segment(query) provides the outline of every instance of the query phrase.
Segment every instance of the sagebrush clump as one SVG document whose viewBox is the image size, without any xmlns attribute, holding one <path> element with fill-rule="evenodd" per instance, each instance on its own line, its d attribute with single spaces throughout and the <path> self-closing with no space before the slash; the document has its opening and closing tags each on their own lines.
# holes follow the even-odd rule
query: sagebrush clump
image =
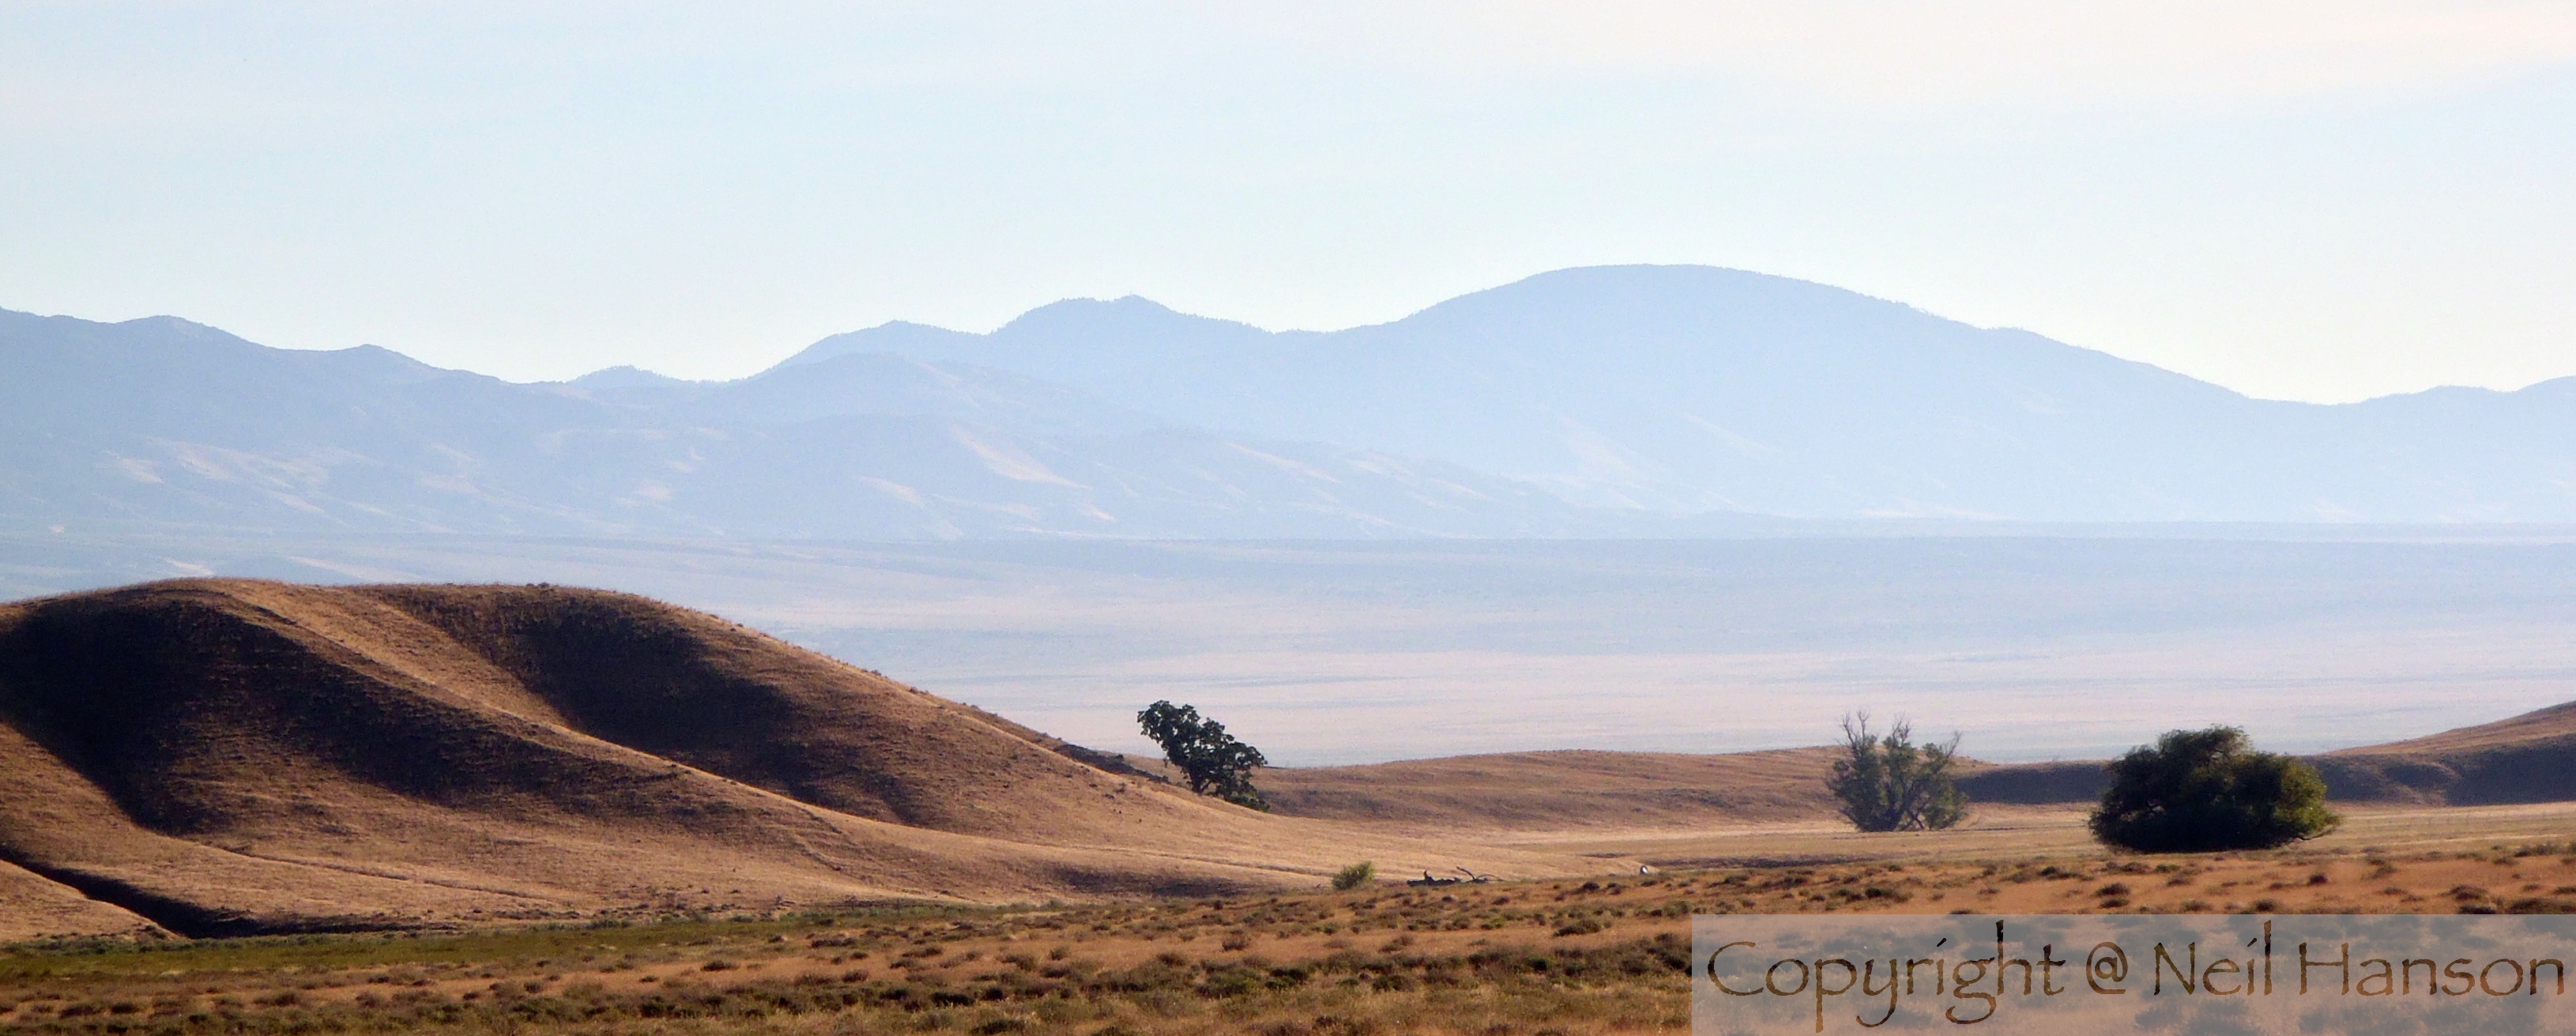
<svg viewBox="0 0 2576 1036">
<path fill-rule="evenodd" d="M 1331 887 L 1337 891 L 1351 891 L 1367 884 L 1374 878 L 1376 871 L 1372 861 L 1362 861 L 1343 868 L 1331 878 Z"/>
</svg>

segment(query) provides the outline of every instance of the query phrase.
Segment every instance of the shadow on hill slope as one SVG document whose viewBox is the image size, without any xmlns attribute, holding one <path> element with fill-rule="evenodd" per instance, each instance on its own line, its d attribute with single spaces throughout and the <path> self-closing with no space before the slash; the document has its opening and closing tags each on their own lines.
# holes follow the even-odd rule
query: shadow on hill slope
<svg viewBox="0 0 2576 1036">
<path fill-rule="evenodd" d="M 1580 861 L 1501 851 L 1459 851 L 1243 810 L 1075 762 L 1011 724 L 700 613 L 626 595 L 548 587 L 395 586 L 329 589 L 244 580 L 188 580 L 0 605 L 0 836 L 0 860 L 185 935 L 366 928 L 639 911 L 751 909 L 896 898 L 1028 901 L 1060 896 L 1222 892 L 1308 886 L 1351 857 L 1442 868 L 1461 861 L 1531 875 L 1569 872 Z"/>
<path fill-rule="evenodd" d="M 2394 743 L 2340 750 L 2304 758 L 2325 778 L 2331 801 L 2435 805 L 2486 805 L 2576 800 L 2576 703 L 2566 703 L 2496 722 Z M 2102 761 L 2072 761 L 2000 766 L 1964 775 L 1958 784 L 1974 801 L 2019 804 L 2071 804 L 2097 801 L 2108 782 Z"/>
</svg>

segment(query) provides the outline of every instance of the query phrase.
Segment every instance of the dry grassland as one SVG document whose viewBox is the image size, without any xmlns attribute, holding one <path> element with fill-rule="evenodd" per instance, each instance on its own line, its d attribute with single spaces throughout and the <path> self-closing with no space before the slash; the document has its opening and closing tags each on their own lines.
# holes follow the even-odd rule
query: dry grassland
<svg viewBox="0 0 2576 1036">
<path fill-rule="evenodd" d="M 1284 816 L 1209 804 L 1102 755 L 706 616 L 632 597 L 546 587 L 311 587 L 199 580 L 0 607 L 0 939 L 87 932 L 0 948 L 0 1034 L 607 1033 L 976 1033 L 1558 1036 L 1686 1029 L 1687 920 L 1693 913 L 2576 912 L 2576 804 L 2440 806 L 2502 791 L 2544 799 L 2576 754 L 2576 712 L 2565 708 L 2337 758 L 2417 795 L 2346 803 L 2342 829 L 2288 851 L 2121 857 L 2092 844 L 2075 807 L 1992 804 L 1951 832 L 1859 835 L 1825 819 L 1822 749 L 1701 757 L 1542 751 L 1264 774 Z M 1366 857 L 1400 880 L 1419 870 L 1495 872 L 1510 880 L 1322 892 L 1322 875 Z"/>
<path fill-rule="evenodd" d="M 2084 828 L 2084 807 L 1979 805 L 1961 827 L 1941 832 L 1863 833 L 1824 819 L 1685 830 L 1666 827 L 1613 830 L 1586 828 L 1510 832 L 1495 839 L 1521 848 L 1608 858 L 1629 858 L 1664 867 L 1757 866 L 1860 862 L 1922 862 L 2022 858 L 2109 857 Z M 2301 847 L 2308 852 L 2436 852 L 2484 850 L 2494 846 L 2576 838 L 2576 801 L 2492 806 L 2438 807 L 2334 803 L 2345 819 L 2337 828 Z"/>
<path fill-rule="evenodd" d="M 1244 895 L 1305 888 L 1356 856 L 1406 868 L 1465 866 L 1525 879 L 1605 873 L 1615 864 L 1451 841 L 1424 842 L 1312 820 L 1257 813 L 1084 763 L 1038 732 L 705 615 L 626 595 L 540 586 L 323 588 L 240 580 L 193 580 L 0 605 L 0 876 L 0 940 L 67 931 L 112 934 L 147 925 L 198 937 L 525 921 L 569 921 L 688 910 L 769 913 L 802 905 L 900 901 L 995 903 L 1149 895 Z"/>
<path fill-rule="evenodd" d="M 321 936 L 196 942 L 27 944 L 0 954 L 0 1030 L 35 1033 L 614 1032 L 1265 1034 L 1580 1034 L 1685 1030 L 1688 918 L 1692 913 L 1958 912 L 2576 912 L 2576 841 L 2476 840 L 2568 830 L 2569 806 L 2512 810 L 2390 811 L 2357 819 L 2339 836 L 2280 852 L 2114 858 L 2088 848 L 1972 858 L 1940 852 L 1845 862 L 1675 868 L 1616 880 L 1501 882 L 1231 898 L 1012 908 L 921 908 L 382 936 Z"/>
</svg>

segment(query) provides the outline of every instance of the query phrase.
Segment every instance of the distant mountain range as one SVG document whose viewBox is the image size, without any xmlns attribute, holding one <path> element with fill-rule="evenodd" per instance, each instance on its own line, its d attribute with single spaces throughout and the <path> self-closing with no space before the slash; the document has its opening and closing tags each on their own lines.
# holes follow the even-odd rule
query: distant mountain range
<svg viewBox="0 0 2576 1036">
<path fill-rule="evenodd" d="M 0 313 L 0 528 L 115 527 L 913 539 L 1012 535 L 1312 537 L 1559 534 L 1588 528 L 1586 513 L 1537 487 L 1452 465 L 1316 443 L 1266 441 L 1174 425 L 1060 386 L 977 366 L 857 354 L 724 384 L 692 384 L 619 369 L 560 384 L 527 385 L 430 367 L 378 347 L 315 353 L 272 349 L 172 317 L 111 324 Z"/>
<path fill-rule="evenodd" d="M 113 324 L 0 312 L 0 524 L 23 529 L 78 524 L 896 538 L 1007 536 L 1615 536 L 1689 531 L 1744 514 L 1816 518 L 1926 516 L 2063 521 L 2576 521 L 2576 377 L 2509 392 L 2452 388 L 2336 406 L 2269 401 L 2017 330 L 1982 329 L 1816 283 L 1706 267 L 1605 267 L 1560 271 L 1452 300 L 1392 323 L 1333 332 L 1277 332 L 1177 313 L 1142 298 L 1052 303 L 983 336 L 900 322 L 827 338 L 767 372 L 734 382 L 687 382 L 620 367 L 565 383 L 527 385 L 430 367 L 375 346 L 326 353 L 274 350 L 167 316 Z"/>
</svg>

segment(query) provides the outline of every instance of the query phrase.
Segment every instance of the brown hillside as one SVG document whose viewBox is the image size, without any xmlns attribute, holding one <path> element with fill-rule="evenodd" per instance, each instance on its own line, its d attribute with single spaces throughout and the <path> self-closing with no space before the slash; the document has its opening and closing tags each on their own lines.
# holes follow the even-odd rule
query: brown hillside
<svg viewBox="0 0 2576 1036">
<path fill-rule="evenodd" d="M 1824 786 L 1834 754 L 1828 747 L 1715 755 L 1568 750 L 1465 756 L 1353 766 L 1263 770 L 1260 784 L 1275 808 L 1283 814 L 1428 831 L 1702 827 L 1831 816 L 1835 807 Z"/>
<path fill-rule="evenodd" d="M 2455 805 L 2512 804 L 2576 800 L 2576 701 L 2493 722 L 2394 743 L 2345 749 L 2306 758 L 2326 780 L 2330 799 L 2339 801 Z M 2107 781 L 2101 760 L 2000 766 L 1963 777 L 1959 785 L 1976 801 L 2024 804 L 2064 804 L 2097 801 Z"/>
<path fill-rule="evenodd" d="M 625 595 L 542 587 L 312 587 L 198 579 L 0 605 L 0 828 L 0 913 L 61 916 L 67 930 L 116 930 L 140 916 L 186 934 L 362 927 L 672 907 L 727 909 L 895 897 L 982 900 L 1303 887 L 1334 866 L 1365 856 L 1400 869 L 1468 864 L 1519 875 L 1569 873 L 1586 865 L 1564 858 L 1434 845 L 1242 810 L 1081 764 L 970 710 L 708 616 Z"/>
<path fill-rule="evenodd" d="M 2078 760 L 1988 766 L 1964 774 L 1955 782 L 1973 803 L 2032 804 L 2061 804 L 2098 802 L 2109 781 L 2103 760 Z"/>
<path fill-rule="evenodd" d="M 2372 754 L 2438 755 L 2498 748 L 2518 748 L 2576 738 L 2576 702 L 2569 702 L 2482 725 L 2460 728 L 2400 742 L 2342 750 L 2327 754 L 2333 756 Z"/>
<path fill-rule="evenodd" d="M 1836 808 L 1823 786 L 1836 750 L 1813 748 L 1717 755 L 1576 751 L 1492 754 L 1353 766 L 1265 770 L 1260 782 L 1276 808 L 1286 814 L 1422 832 L 1527 832 L 1630 828 L 1673 830 L 1834 818 Z M 2401 742 L 2307 757 L 2327 779 L 2330 796 L 2338 801 L 2457 805 L 2576 801 L 2576 702 L 2488 724 Z M 1976 804 L 2073 805 L 2098 801 L 2107 780 L 2102 760 L 1999 765 L 1963 759 L 1958 784 Z"/>
<path fill-rule="evenodd" d="M 535 718 L 842 813 L 900 824 L 1054 844 L 1117 843 L 1126 828 L 1155 821 L 1219 827 L 1244 819 L 1237 810 L 1207 802 L 1156 796 L 1114 811 L 1066 806 L 1096 800 L 1105 784 L 1099 771 L 1072 761 L 979 712 L 705 615 L 626 595 L 527 587 L 378 587 L 355 590 L 430 626 L 496 668 L 494 704 L 514 708 L 517 693 L 541 710 Z"/>
<path fill-rule="evenodd" d="M 2331 793 L 2342 798 L 2439 803 L 2457 805 L 2544 802 L 2576 799 L 2576 701 L 2483 725 L 2461 728 L 2407 741 L 2332 752 L 2312 759 L 2328 780 Z"/>
</svg>

